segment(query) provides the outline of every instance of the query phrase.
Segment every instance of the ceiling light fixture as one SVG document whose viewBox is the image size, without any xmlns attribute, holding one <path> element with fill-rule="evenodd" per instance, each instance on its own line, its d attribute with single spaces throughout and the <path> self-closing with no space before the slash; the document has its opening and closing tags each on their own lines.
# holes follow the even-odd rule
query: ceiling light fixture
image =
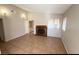
<svg viewBox="0 0 79 59">
<path fill-rule="evenodd" d="M 1 8 L 0 11 L 0 15 L 3 16 L 9 16 L 9 14 L 10 14 L 8 9 L 4 8 Z"/>
<path fill-rule="evenodd" d="M 27 19 L 27 17 L 23 12 L 21 15 L 21 18 L 26 19 Z"/>
</svg>

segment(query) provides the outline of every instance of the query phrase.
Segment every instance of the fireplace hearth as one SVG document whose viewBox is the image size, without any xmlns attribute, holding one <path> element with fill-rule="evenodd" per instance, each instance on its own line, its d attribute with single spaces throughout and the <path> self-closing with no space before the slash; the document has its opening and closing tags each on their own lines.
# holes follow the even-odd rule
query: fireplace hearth
<svg viewBox="0 0 79 59">
<path fill-rule="evenodd" d="M 47 36 L 47 26 L 43 25 L 39 25 L 37 26 L 36 27 L 36 35 L 45 36 Z"/>
</svg>

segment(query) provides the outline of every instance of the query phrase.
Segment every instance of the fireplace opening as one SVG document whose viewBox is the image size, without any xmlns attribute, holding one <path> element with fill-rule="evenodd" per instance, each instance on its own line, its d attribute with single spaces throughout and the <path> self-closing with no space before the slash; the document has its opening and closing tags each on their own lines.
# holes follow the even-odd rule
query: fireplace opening
<svg viewBox="0 0 79 59">
<path fill-rule="evenodd" d="M 36 35 L 45 36 L 47 36 L 47 26 L 42 25 L 44 26 L 40 25 L 38 26 L 36 26 Z"/>
</svg>

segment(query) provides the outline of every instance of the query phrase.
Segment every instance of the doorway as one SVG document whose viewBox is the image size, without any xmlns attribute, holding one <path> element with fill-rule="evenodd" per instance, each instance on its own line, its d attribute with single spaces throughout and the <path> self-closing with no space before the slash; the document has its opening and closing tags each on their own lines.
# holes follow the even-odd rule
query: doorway
<svg viewBox="0 0 79 59">
<path fill-rule="evenodd" d="M 4 33 L 3 24 L 3 20 L 4 19 L 0 18 L 0 41 L 4 41 Z"/>
<path fill-rule="evenodd" d="M 30 29 L 29 33 L 32 34 L 34 33 L 34 21 L 32 20 L 30 21 L 29 22 L 29 31 Z"/>
</svg>

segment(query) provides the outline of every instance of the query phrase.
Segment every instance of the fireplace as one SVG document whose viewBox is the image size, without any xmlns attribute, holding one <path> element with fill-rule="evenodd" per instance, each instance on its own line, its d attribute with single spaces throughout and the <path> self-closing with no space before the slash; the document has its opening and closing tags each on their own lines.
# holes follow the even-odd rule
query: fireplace
<svg viewBox="0 0 79 59">
<path fill-rule="evenodd" d="M 36 35 L 45 36 L 47 36 L 47 26 L 43 25 L 39 25 L 37 26 L 36 27 Z"/>
</svg>

